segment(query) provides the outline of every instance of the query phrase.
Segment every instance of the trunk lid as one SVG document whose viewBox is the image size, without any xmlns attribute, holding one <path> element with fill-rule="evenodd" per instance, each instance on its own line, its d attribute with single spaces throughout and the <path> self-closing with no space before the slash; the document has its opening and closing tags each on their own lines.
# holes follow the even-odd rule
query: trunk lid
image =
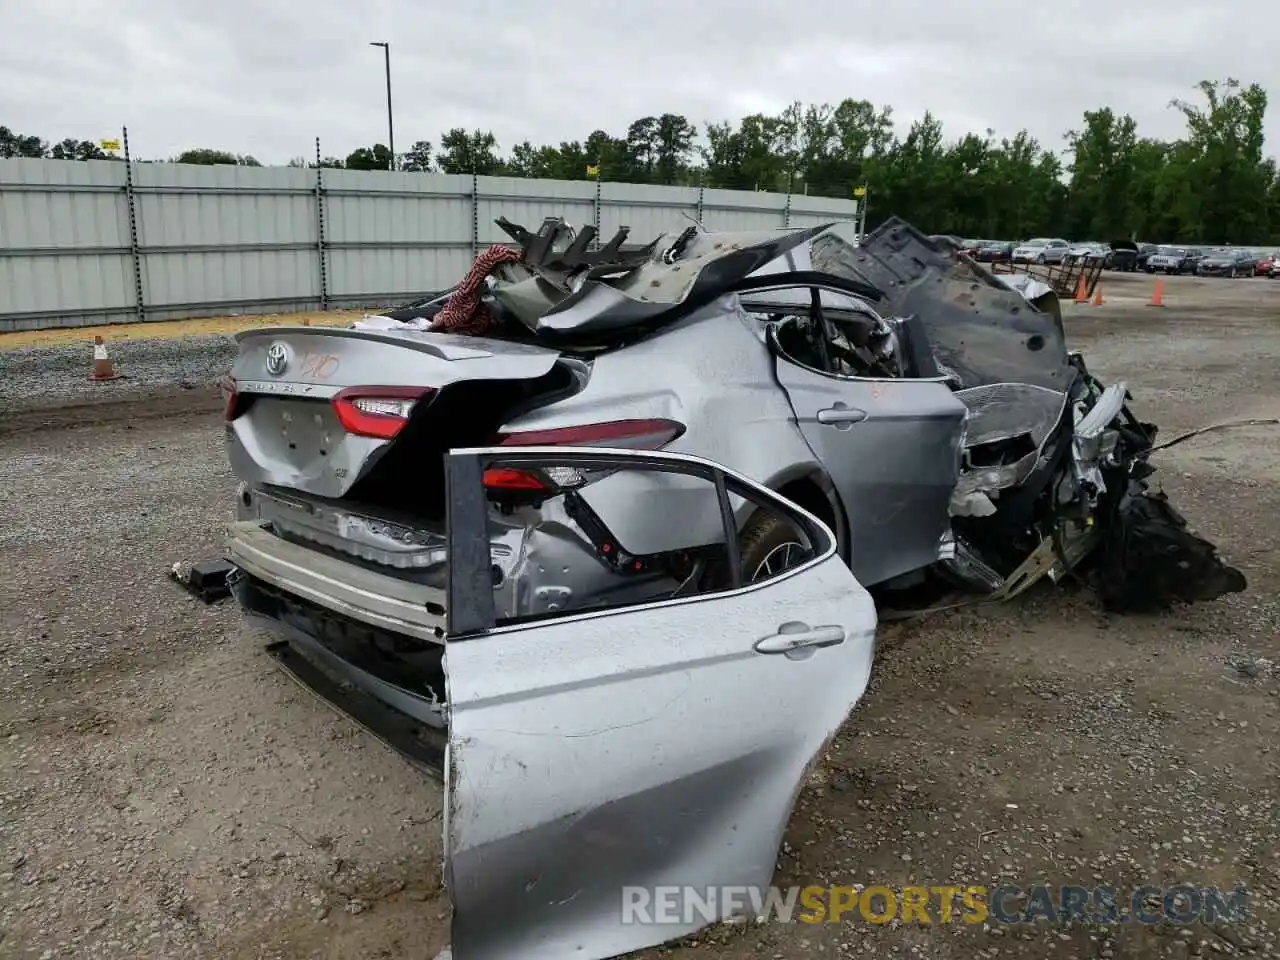
<svg viewBox="0 0 1280 960">
<path fill-rule="evenodd" d="M 230 371 L 234 387 L 227 408 L 228 451 L 233 470 L 246 484 L 291 488 L 326 498 L 346 498 L 402 437 L 427 450 L 441 451 L 463 439 L 478 440 L 498 425 L 492 421 L 511 405 L 540 392 L 563 388 L 570 375 L 555 364 L 561 355 L 556 350 L 519 343 L 422 331 L 388 331 L 295 327 L 251 330 L 237 335 L 240 352 Z"/>
</svg>

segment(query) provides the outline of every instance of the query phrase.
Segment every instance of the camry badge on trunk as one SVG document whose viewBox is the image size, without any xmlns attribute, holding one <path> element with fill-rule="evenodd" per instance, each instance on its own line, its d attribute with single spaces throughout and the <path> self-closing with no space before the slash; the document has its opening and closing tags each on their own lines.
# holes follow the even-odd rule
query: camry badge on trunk
<svg viewBox="0 0 1280 960">
<path fill-rule="evenodd" d="M 269 347 L 266 354 L 266 369 L 272 376 L 280 376 L 286 370 L 288 363 L 288 354 L 286 346 L 280 342 L 275 342 Z"/>
</svg>

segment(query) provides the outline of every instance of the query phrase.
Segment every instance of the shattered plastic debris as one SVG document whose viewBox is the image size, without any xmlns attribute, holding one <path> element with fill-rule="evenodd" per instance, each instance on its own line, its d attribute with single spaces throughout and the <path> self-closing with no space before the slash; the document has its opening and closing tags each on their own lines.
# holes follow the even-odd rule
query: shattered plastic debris
<svg viewBox="0 0 1280 960">
<path fill-rule="evenodd" d="M 1242 572 L 1224 563 L 1217 555 L 1214 545 L 1190 532 L 1185 519 L 1170 505 L 1163 491 L 1146 491 L 1140 481 L 1133 480 L 1102 525 L 1104 533 L 1096 575 L 1096 588 L 1105 608 L 1117 612 L 1152 612 L 1167 608 L 1174 602 L 1189 603 L 1216 599 L 1226 594 L 1243 592 L 1248 584 Z"/>
</svg>

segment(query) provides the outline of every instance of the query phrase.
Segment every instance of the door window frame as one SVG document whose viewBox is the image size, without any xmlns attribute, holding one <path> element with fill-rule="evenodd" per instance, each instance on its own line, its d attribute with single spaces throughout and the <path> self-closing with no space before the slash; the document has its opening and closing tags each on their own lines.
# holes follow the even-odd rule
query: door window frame
<svg viewBox="0 0 1280 960">
<path fill-rule="evenodd" d="M 779 359 L 799 369 L 816 374 L 837 382 L 881 384 L 910 383 L 937 383 L 949 385 L 947 376 L 925 377 L 876 377 L 840 374 L 801 363 L 789 354 L 777 340 L 777 328 L 787 320 L 777 322 L 768 322 L 765 332 L 766 343 L 772 353 Z M 813 281 L 796 282 L 793 278 L 765 286 L 755 286 L 749 292 L 765 292 L 771 290 L 795 289 L 820 292 L 824 290 L 848 296 L 855 296 L 851 290 L 842 288 L 839 284 Z M 809 314 L 812 320 L 812 300 L 808 306 L 794 305 L 795 313 L 788 316 L 797 316 L 803 311 Z M 867 305 L 870 312 L 879 319 L 885 319 Z M 740 298 L 748 299 L 740 293 Z"/>
<path fill-rule="evenodd" d="M 553 622 L 589 619 L 735 596 L 769 587 L 829 560 L 838 551 L 837 536 L 822 520 L 763 485 L 711 461 L 689 455 L 650 451 L 641 452 L 603 448 L 565 447 L 487 448 L 446 452 L 445 471 L 448 496 L 447 527 L 446 644 Z M 581 468 L 675 473 L 707 480 L 715 486 L 731 575 L 731 585 L 725 589 L 624 605 L 556 614 L 533 621 L 497 624 L 487 532 L 490 508 L 483 484 L 483 473 L 494 461 L 510 467 L 568 466 Z M 814 547 L 812 557 L 763 581 L 744 582 L 736 518 L 729 498 L 731 493 L 782 514 L 809 537 Z"/>
</svg>

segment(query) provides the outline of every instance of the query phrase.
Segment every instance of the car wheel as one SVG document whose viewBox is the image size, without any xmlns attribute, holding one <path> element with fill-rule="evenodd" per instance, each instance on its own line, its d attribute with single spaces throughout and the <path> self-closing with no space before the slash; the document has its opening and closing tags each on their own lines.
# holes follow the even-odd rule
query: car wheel
<svg viewBox="0 0 1280 960">
<path fill-rule="evenodd" d="M 1237 270 L 1233 266 L 1229 273 L 1229 279 L 1236 279 L 1238 276 Z"/>
<path fill-rule="evenodd" d="M 1036 258 L 1035 262 L 1040 265 L 1045 264 L 1046 260 L 1045 256 L 1042 254 Z"/>
<path fill-rule="evenodd" d="M 753 515 L 739 535 L 739 547 L 744 581 L 749 582 L 768 579 L 811 558 L 812 552 L 798 532 L 784 519 L 776 514 L 760 511 Z"/>
</svg>

